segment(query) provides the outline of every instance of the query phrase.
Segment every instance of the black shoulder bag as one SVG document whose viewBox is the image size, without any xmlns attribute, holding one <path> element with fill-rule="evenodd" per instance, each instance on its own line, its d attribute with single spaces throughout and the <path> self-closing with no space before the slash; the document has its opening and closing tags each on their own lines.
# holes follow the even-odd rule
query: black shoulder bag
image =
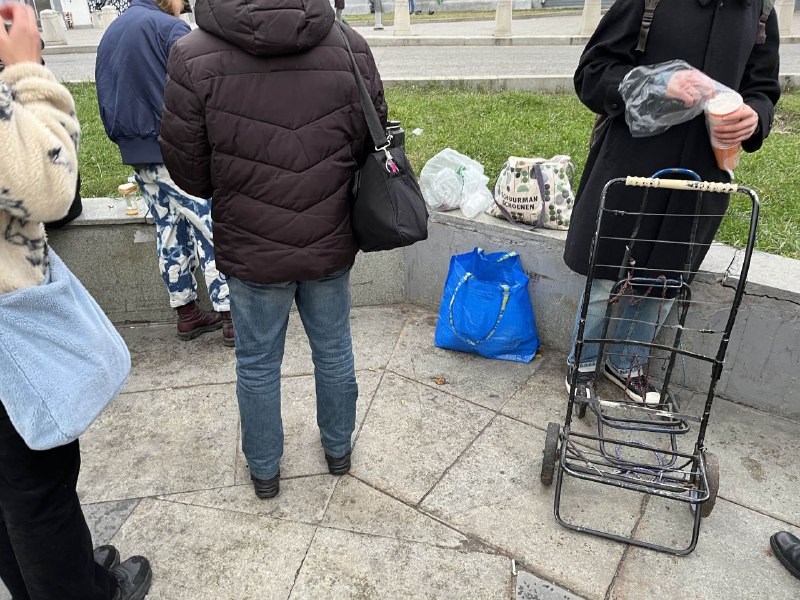
<svg viewBox="0 0 800 600">
<path fill-rule="evenodd" d="M 428 214 L 425 202 L 413 171 L 401 147 L 392 147 L 365 85 L 345 32 L 337 22 L 352 64 L 361 104 L 375 149 L 368 156 L 355 177 L 351 218 L 353 232 L 360 250 L 367 252 L 389 250 L 410 245 L 428 238 L 427 226 Z"/>
</svg>

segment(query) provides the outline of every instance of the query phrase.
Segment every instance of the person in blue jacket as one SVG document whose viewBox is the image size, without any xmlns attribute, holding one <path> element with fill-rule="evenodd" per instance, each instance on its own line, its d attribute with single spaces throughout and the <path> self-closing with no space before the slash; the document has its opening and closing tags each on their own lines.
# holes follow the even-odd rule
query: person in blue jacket
<svg viewBox="0 0 800 600">
<path fill-rule="evenodd" d="M 160 131 L 169 53 L 174 43 L 191 31 L 189 25 L 179 17 L 184 5 L 183 0 L 132 0 L 130 7 L 108 27 L 98 47 L 95 76 L 100 114 L 109 138 L 118 145 L 124 163 L 133 167 L 136 180 L 155 220 L 160 270 L 169 294 L 170 304 L 178 313 L 178 338 L 189 341 L 205 332 L 222 329 L 224 344 L 234 346 L 234 336 L 227 283 L 217 270 L 214 255 L 210 199 L 197 198 L 181 190 L 172 180 L 164 164 L 158 141 Z M 197 283 L 193 274 L 199 259 L 215 312 L 203 311 L 196 305 Z"/>
</svg>

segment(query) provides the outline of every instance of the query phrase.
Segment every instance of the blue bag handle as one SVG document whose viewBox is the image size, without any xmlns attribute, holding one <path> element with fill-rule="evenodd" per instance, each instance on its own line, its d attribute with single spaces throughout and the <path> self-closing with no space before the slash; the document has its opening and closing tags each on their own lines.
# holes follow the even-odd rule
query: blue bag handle
<svg viewBox="0 0 800 600">
<path fill-rule="evenodd" d="M 467 272 L 461 279 L 457 285 L 454 291 L 449 304 L 449 323 L 452 331 L 460 340 L 472 346 L 477 346 L 488 341 L 496 332 L 502 320 L 505 313 L 510 295 L 510 287 L 506 284 L 501 284 L 497 287 L 503 291 L 503 298 L 498 316 L 494 325 L 487 335 L 483 339 L 475 341 L 459 331 L 455 326 L 453 310 L 457 294 L 462 287 L 470 280 L 476 277 L 471 273 Z M 503 257 L 498 261 L 507 259 L 515 253 L 509 253 Z"/>
</svg>

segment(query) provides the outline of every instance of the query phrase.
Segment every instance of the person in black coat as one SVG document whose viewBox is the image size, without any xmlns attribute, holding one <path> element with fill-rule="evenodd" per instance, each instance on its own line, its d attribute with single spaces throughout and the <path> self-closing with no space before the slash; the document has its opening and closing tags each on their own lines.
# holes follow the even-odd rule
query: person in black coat
<svg viewBox="0 0 800 600">
<path fill-rule="evenodd" d="M 729 143 L 741 142 L 744 151 L 753 152 L 760 148 L 772 128 L 775 105 L 779 98 L 779 37 L 776 13 L 772 11 L 766 22 L 766 39 L 758 39 L 763 0 L 707 0 L 661 1 L 655 10 L 644 52 L 637 52 L 646 0 L 617 0 L 605 15 L 584 50 L 573 81 L 580 101 L 606 121 L 592 145 L 577 196 L 564 256 L 566 264 L 576 272 L 587 276 L 603 186 L 611 179 L 631 175 L 648 177 L 662 168 L 679 167 L 691 169 L 707 181 L 730 181 L 729 173 L 718 169 L 703 115 L 652 137 L 632 138 L 624 117 L 625 105 L 618 88 L 624 77 L 635 67 L 679 59 L 742 95 L 745 105 L 715 134 Z M 651 189 L 646 212 L 657 214 L 644 218 L 637 239 L 655 242 L 636 242 L 632 257 L 637 265 L 633 276 L 690 280 L 704 258 L 720 224 L 721 216 L 701 218 L 692 255 L 687 255 L 688 243 L 695 206 L 690 193 Z M 661 398 L 646 376 L 649 355 L 645 348 L 634 344 L 611 347 L 604 373 L 636 402 L 659 403 Z M 600 337 L 605 306 L 624 259 L 626 241 L 602 239 L 598 249 L 595 277 L 584 338 Z M 618 322 L 616 337 L 649 343 L 672 306 L 669 301 L 649 300 L 625 307 L 624 322 Z M 598 347 L 587 343 L 579 360 L 578 395 L 593 395 Z M 608 197 L 606 207 L 639 210 L 643 189 L 616 186 Z M 600 237 L 626 238 L 632 234 L 635 216 L 605 216 Z M 722 215 L 727 208 L 729 197 L 721 193 L 705 193 L 701 214 Z M 697 99 L 686 98 L 675 80 L 665 87 L 665 96 L 691 103 Z M 566 386 L 570 389 L 578 322 L 577 318 Z"/>
</svg>

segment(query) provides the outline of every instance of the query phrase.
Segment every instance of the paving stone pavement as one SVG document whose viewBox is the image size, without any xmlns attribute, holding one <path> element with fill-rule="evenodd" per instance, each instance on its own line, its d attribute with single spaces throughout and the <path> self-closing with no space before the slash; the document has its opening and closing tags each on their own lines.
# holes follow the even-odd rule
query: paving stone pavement
<svg viewBox="0 0 800 600">
<path fill-rule="evenodd" d="M 188 344 L 175 341 L 172 325 L 123 328 L 135 365 L 128 387 L 82 438 L 83 464 L 79 490 L 96 544 L 112 542 L 126 555 L 142 552 L 152 560 L 155 576 L 150 598 L 171 600 L 310 599 L 349 599 L 690 600 L 788 600 L 800 597 L 800 586 L 771 555 L 768 536 L 783 528 L 800 534 L 799 491 L 795 454 L 800 424 L 719 400 L 709 432 L 709 446 L 721 457 L 722 495 L 713 514 L 703 522 L 699 546 L 690 557 L 679 558 L 624 546 L 562 529 L 553 518 L 553 489 L 541 486 L 538 477 L 547 421 L 562 421 L 566 407 L 562 355 L 546 348 L 530 366 L 486 360 L 434 348 L 435 313 L 411 305 L 354 308 L 352 321 L 361 395 L 352 474 L 341 479 L 327 475 L 314 419 L 313 371 L 298 315 L 291 315 L 283 380 L 286 443 L 281 494 L 269 502 L 255 498 L 239 446 L 233 352 L 213 333 Z M 565 516 L 578 522 L 661 543 L 684 543 L 692 525 L 687 507 L 570 479 L 565 482 Z M 698 410 L 703 401 L 687 396 L 688 410 Z M 591 417 L 577 426 L 589 431 L 594 427 Z"/>
</svg>

